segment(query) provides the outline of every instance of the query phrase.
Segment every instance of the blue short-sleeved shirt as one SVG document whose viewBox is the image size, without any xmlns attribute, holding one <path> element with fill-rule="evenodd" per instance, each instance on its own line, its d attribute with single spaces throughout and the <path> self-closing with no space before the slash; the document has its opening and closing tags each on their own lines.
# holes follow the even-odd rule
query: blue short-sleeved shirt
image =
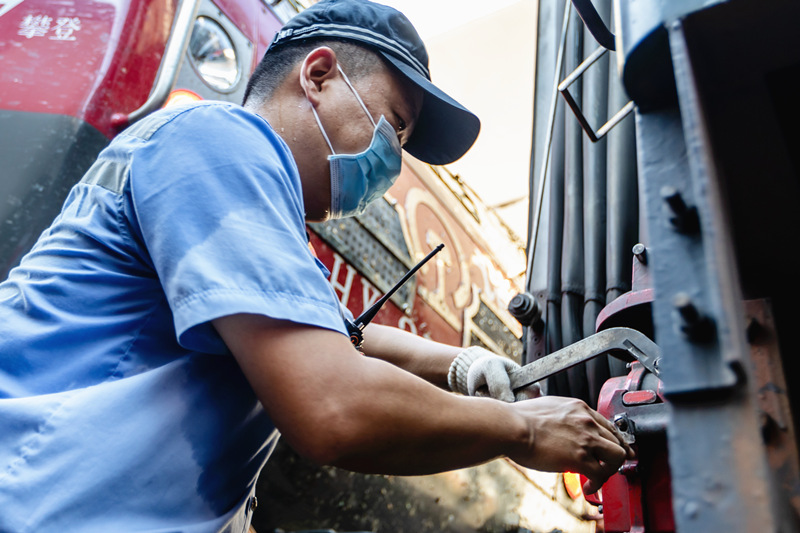
<svg viewBox="0 0 800 533">
<path fill-rule="evenodd" d="M 255 313 L 345 332 L 337 299 L 326 279 L 327 271 L 308 251 L 300 180 L 290 150 L 262 118 L 235 105 L 209 102 L 157 113 L 121 133 L 100 155 L 96 163 L 71 191 L 59 216 L 0 288 L 0 531 L 184 531 L 189 532 L 244 531 L 249 520 L 247 505 L 258 474 L 278 434 L 210 321 L 234 313 Z"/>
</svg>

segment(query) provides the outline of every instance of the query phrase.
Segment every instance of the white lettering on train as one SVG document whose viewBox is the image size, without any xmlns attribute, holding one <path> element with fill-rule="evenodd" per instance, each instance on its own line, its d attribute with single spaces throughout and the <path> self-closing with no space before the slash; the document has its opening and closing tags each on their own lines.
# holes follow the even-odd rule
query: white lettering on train
<svg viewBox="0 0 800 533">
<path fill-rule="evenodd" d="M 81 21 L 79 17 L 58 17 L 55 22 L 55 26 L 52 26 L 53 21 L 53 17 L 47 15 L 37 14 L 38 15 L 29 14 L 24 17 L 19 25 L 18 35 L 31 39 L 35 37 L 42 37 L 49 35 L 48 39 L 58 41 L 75 41 L 76 37 L 75 33 L 81 29 Z M 9 5 L 7 3 L 4 8 L 0 8 L 0 15 L 3 9 Z"/>
<path fill-rule="evenodd" d="M 334 263 L 331 271 L 330 282 L 333 287 L 340 295 L 340 302 L 347 307 L 353 282 L 356 272 L 355 268 L 345 262 L 343 258 L 338 254 L 333 252 Z M 341 267 L 344 263 L 346 270 L 346 277 L 344 283 L 339 282 Z"/>
<path fill-rule="evenodd" d="M 20 24 L 17 34 L 25 37 L 28 39 L 45 36 L 49 30 L 53 18 L 45 15 L 29 15 L 25 16 Z"/>
<path fill-rule="evenodd" d="M 77 17 L 59 17 L 56 22 L 56 27 L 53 29 L 54 35 L 48 38 L 52 40 L 69 41 L 77 40 L 73 33 L 81 29 L 81 20 Z"/>
<path fill-rule="evenodd" d="M 379 299 L 382 294 L 365 279 L 363 278 L 361 279 L 362 285 L 362 294 L 363 310 L 362 312 L 368 309 Z"/>
</svg>

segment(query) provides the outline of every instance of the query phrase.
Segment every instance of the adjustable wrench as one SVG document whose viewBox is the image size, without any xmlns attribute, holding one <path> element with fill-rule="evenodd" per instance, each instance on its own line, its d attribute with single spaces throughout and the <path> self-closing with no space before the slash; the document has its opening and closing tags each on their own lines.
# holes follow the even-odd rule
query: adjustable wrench
<svg viewBox="0 0 800 533">
<path fill-rule="evenodd" d="M 517 390 L 579 364 L 604 354 L 621 355 L 620 351 L 628 355 L 625 359 L 632 358 L 642 363 L 644 367 L 658 377 L 659 373 L 659 361 L 661 357 L 661 350 L 655 343 L 639 331 L 622 327 L 615 327 L 597 333 L 528 364 L 510 374 L 511 388 Z"/>
</svg>

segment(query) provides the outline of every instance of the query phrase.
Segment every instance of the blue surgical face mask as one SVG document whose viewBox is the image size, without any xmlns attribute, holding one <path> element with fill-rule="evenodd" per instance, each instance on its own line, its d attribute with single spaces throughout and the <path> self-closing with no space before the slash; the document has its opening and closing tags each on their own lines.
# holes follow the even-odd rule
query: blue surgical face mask
<svg viewBox="0 0 800 533">
<path fill-rule="evenodd" d="M 371 202 L 383 196 L 396 180 L 400 173 L 402 159 L 400 142 L 391 124 L 382 116 L 376 124 L 362 100 L 340 67 L 339 71 L 374 126 L 374 130 L 370 146 L 363 152 L 356 154 L 336 154 L 313 106 L 311 108 L 323 136 L 328 145 L 332 155 L 328 156 L 331 179 L 331 198 L 330 219 L 359 215 L 364 212 Z"/>
</svg>

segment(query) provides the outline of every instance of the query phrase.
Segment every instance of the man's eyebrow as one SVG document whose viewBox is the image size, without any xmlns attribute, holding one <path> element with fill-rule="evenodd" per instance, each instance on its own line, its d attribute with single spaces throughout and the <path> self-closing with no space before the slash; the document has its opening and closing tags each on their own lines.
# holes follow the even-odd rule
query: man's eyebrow
<svg viewBox="0 0 800 533">
<path fill-rule="evenodd" d="M 416 90 L 422 96 L 418 99 L 413 98 L 411 94 L 404 98 L 406 107 L 410 115 L 411 120 L 416 121 L 419 116 L 425 97 L 424 92 L 420 87 L 413 86 Z"/>
</svg>

